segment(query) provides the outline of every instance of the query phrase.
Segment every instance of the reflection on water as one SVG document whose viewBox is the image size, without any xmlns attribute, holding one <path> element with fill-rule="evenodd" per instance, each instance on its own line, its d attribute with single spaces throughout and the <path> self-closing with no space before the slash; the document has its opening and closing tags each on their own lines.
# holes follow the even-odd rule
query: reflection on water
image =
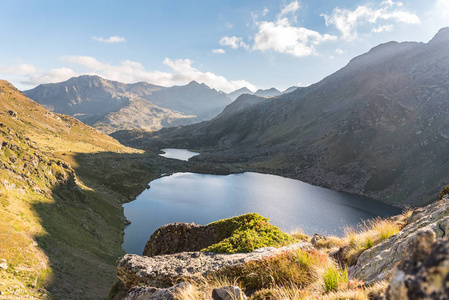
<svg viewBox="0 0 449 300">
<path fill-rule="evenodd" d="M 125 215 L 133 223 L 126 227 L 123 248 L 127 253 L 141 254 L 145 244 L 153 232 L 162 225 L 175 222 L 193 222 L 197 224 L 206 224 L 217 220 L 251 212 L 257 212 L 266 217 L 270 218 L 271 223 L 288 232 L 300 228 L 306 233 L 310 235 L 314 233 L 342 235 L 345 227 L 350 226 L 355 226 L 364 220 L 379 216 L 388 216 L 401 213 L 399 209 L 369 198 L 335 191 L 311 185 L 300 181 L 272 175 L 247 172 L 246 173 L 223 176 L 188 173 L 178 173 L 152 181 L 150 189 L 145 191 L 134 201 L 124 205 Z"/>
<path fill-rule="evenodd" d="M 177 159 L 187 161 L 192 157 L 201 154 L 199 153 L 193 152 L 183 149 L 176 149 L 170 148 L 166 148 L 164 149 L 160 149 L 166 153 L 162 154 L 158 154 L 163 157 Z"/>
</svg>

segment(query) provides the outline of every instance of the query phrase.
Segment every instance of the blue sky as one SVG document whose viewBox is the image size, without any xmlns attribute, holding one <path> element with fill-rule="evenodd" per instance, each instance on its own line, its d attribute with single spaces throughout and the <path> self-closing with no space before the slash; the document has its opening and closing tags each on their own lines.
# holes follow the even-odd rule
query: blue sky
<svg viewBox="0 0 449 300">
<path fill-rule="evenodd" d="M 82 74 L 96 74 L 105 78 L 129 83 L 143 81 L 165 86 L 186 84 L 192 80 L 203 82 L 212 87 L 227 92 L 246 86 L 251 89 L 275 87 L 282 90 L 294 85 L 307 85 L 317 82 L 347 64 L 349 60 L 375 46 L 392 40 L 428 42 L 441 27 L 449 26 L 449 0 L 375 1 L 357 1 L 314 0 L 283 1 L 245 0 L 236 1 L 214 0 L 157 0 L 153 1 L 47 0 L 0 0 L 1 8 L 0 27 L 0 78 L 8 80 L 21 89 L 28 89 L 42 83 L 60 82 Z"/>
</svg>

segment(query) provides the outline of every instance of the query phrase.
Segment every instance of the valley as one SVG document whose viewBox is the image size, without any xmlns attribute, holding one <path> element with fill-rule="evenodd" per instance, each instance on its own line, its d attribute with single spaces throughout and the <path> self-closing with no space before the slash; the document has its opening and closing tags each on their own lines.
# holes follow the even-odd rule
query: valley
<svg viewBox="0 0 449 300">
<path fill-rule="evenodd" d="M 141 290 L 152 289 L 152 272 L 146 263 L 154 258 L 125 255 L 125 251 L 139 252 L 151 233 L 166 222 L 177 222 L 189 212 L 196 217 L 183 221 L 222 224 L 230 220 L 212 222 L 238 214 L 246 214 L 237 218 L 247 230 L 229 238 L 244 238 L 234 247 L 274 246 L 255 233 L 273 234 L 283 239 L 273 245 L 318 253 L 341 276 L 346 276 L 347 289 L 351 289 L 347 276 L 364 280 L 363 288 L 370 289 L 375 276 L 387 278 L 379 266 L 386 264 L 391 272 L 393 258 L 375 265 L 369 260 L 379 258 L 375 251 L 387 252 L 390 246 L 402 253 L 412 245 L 420 251 L 417 228 L 429 242 L 426 249 L 440 244 L 448 229 L 446 217 L 447 188 L 440 192 L 449 181 L 449 161 L 446 150 L 449 145 L 449 28 L 442 28 L 428 43 L 408 42 L 390 42 L 381 44 L 354 58 L 343 68 L 314 84 L 304 87 L 293 86 L 283 91 L 273 88 L 253 90 L 243 87 L 226 93 L 194 80 L 184 85 L 162 86 L 144 82 L 126 83 L 106 79 L 96 75 L 82 75 L 57 83 L 46 83 L 22 92 L 7 81 L 0 80 L 0 279 L 0 299 L 105 299 L 111 290 L 119 296 L 130 292 L 136 282 L 143 283 Z M 167 192 L 177 192 L 151 206 L 134 201 L 140 195 L 156 193 L 158 185 L 182 176 L 185 180 L 164 188 Z M 421 207 L 398 216 L 374 221 L 361 232 L 344 233 L 342 228 L 378 216 L 391 216 L 406 207 Z M 148 225 L 134 220 L 130 227 L 123 211 L 134 206 L 136 214 L 161 222 Z M 299 218 L 305 231 L 289 236 L 252 211 L 262 212 L 284 231 L 289 231 L 300 222 L 284 220 Z M 388 234 L 365 238 L 376 230 L 370 227 L 384 222 L 394 227 Z M 140 239 L 137 249 L 128 246 L 124 233 L 133 229 Z M 171 159 L 173 148 L 188 149 L 196 153 L 181 160 Z M 323 233 L 341 237 L 308 237 L 316 232 L 316 219 L 326 228 Z M 216 256 L 204 251 L 191 257 Z M 232 186 L 217 175 L 240 183 Z M 255 290 L 248 285 L 246 292 L 252 297 Z M 160 156 L 164 148 L 169 148 L 167 158 Z M 321 295 L 330 295 L 329 290 L 317 289 Z M 234 50 L 247 45 L 241 41 Z M 408 263 L 399 263 L 399 268 L 406 268 Z M 283 199 L 284 193 L 296 197 Z M 389 283 L 384 280 L 383 293 Z M 202 190 L 203 184 L 213 189 Z M 194 198 L 194 205 L 185 205 Z M 176 265 L 168 263 L 167 270 Z M 297 198 L 303 192 L 304 199 Z"/>
<path fill-rule="evenodd" d="M 188 164 L 164 159 L 155 152 L 146 152 L 126 147 L 109 137 L 71 117 L 50 112 L 28 98 L 6 81 L 0 81 L 0 160 L 0 180 L 1 210 L 0 234 L 2 238 L 0 257 L 6 261 L 7 269 L 0 272 L 2 286 L 0 290 L 6 299 L 28 297 L 32 299 L 103 299 L 116 281 L 115 272 L 115 260 L 124 253 L 121 247 L 125 222 L 122 204 L 132 200 L 146 188 L 149 182 L 162 174 L 181 170 L 199 172 L 214 168 L 213 172 L 231 172 L 224 166 L 211 167 L 192 163 Z"/>
<path fill-rule="evenodd" d="M 345 67 L 314 85 L 272 98 L 263 98 L 247 95 L 240 96 L 219 115 L 210 121 L 177 128 L 165 128 L 156 132 L 134 131 L 118 131 L 111 135 L 125 144 L 140 149 L 154 149 L 169 147 L 201 149 L 202 154 L 192 160 L 201 162 L 234 164 L 244 170 L 281 175 L 336 190 L 365 195 L 398 206 L 418 206 L 432 202 L 441 189 L 448 181 L 449 164 L 445 151 L 449 141 L 446 132 L 448 128 L 447 81 L 449 74 L 449 28 L 444 28 L 427 44 L 410 42 L 382 44 L 355 58 Z"/>
</svg>

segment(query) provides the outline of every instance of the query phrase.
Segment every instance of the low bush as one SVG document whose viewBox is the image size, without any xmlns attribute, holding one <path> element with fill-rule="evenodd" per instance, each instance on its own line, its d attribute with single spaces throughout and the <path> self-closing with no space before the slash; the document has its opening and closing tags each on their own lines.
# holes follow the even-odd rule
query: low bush
<svg viewBox="0 0 449 300">
<path fill-rule="evenodd" d="M 207 226 L 218 226 L 221 234 L 225 238 L 219 242 L 208 247 L 202 250 L 207 252 L 224 253 L 251 252 L 258 248 L 267 247 L 279 247 L 291 244 L 297 242 L 296 239 L 284 233 L 275 226 L 270 224 L 268 219 L 256 213 L 249 213 L 237 217 L 221 220 L 210 224 Z"/>
</svg>

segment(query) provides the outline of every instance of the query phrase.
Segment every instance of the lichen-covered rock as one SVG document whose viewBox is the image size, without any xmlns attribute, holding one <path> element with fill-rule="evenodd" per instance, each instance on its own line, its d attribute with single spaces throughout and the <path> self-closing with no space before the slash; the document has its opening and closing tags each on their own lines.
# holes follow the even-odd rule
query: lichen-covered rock
<svg viewBox="0 0 449 300">
<path fill-rule="evenodd" d="M 189 284 L 184 282 L 171 287 L 162 289 L 153 287 L 134 287 L 127 291 L 122 291 L 113 298 L 113 300 L 175 300 L 177 295 L 179 291 L 186 288 Z"/>
<path fill-rule="evenodd" d="M 416 209 L 410 218 L 406 227 L 399 233 L 390 237 L 381 243 L 363 252 L 358 259 L 356 265 L 349 268 L 349 276 L 369 283 L 388 278 L 395 264 L 399 262 L 404 256 L 407 251 L 413 246 L 413 241 L 419 229 L 430 230 L 434 232 L 437 239 L 445 237 L 449 226 L 449 198 L 445 196 L 442 200 L 429 205 L 423 208 Z"/>
<path fill-rule="evenodd" d="M 447 238 L 440 239 L 435 242 L 435 233 L 430 230 L 420 230 L 415 237 L 409 250 L 404 259 L 397 266 L 394 271 L 386 293 L 386 300 L 418 299 L 449 299 L 449 242 Z"/>
<path fill-rule="evenodd" d="M 199 251 L 215 243 L 219 242 L 222 238 L 218 229 L 216 226 L 199 225 L 186 223 L 173 223 L 162 226 L 153 233 L 145 246 L 143 253 L 144 256 L 152 256 L 166 254 L 172 254 L 182 252 Z"/>
<path fill-rule="evenodd" d="M 218 288 L 217 288 L 212 291 L 212 299 L 215 300 L 243 300 L 247 299 L 246 295 L 243 292 L 238 286 L 226 286 Z"/>
<path fill-rule="evenodd" d="M 209 274 L 219 270 L 225 267 L 236 266 L 250 261 L 254 261 L 288 251 L 312 247 L 309 243 L 300 243 L 279 248 L 271 247 L 261 248 L 249 253 L 223 254 L 219 254 L 207 252 L 184 252 L 176 254 L 161 255 L 150 257 L 140 256 L 132 254 L 127 254 L 118 261 L 117 266 L 117 276 L 128 290 L 136 286 L 148 286 L 160 288 L 166 288 L 172 286 L 178 279 L 195 278 Z"/>
</svg>

